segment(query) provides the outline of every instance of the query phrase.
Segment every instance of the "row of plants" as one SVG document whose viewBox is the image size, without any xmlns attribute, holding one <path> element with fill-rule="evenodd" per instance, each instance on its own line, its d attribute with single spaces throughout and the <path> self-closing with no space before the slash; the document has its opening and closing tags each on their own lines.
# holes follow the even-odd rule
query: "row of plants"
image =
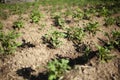
<svg viewBox="0 0 120 80">
<path fill-rule="evenodd" d="M 106 35 L 109 39 L 108 43 L 107 41 L 107 46 L 101 46 L 97 44 L 95 44 L 97 48 L 96 54 L 98 58 L 100 61 L 101 62 L 107 62 L 115 57 L 116 56 L 111 54 L 111 49 L 115 48 L 119 48 L 120 50 L 120 31 L 114 31 L 110 34 L 112 34 L 111 36 L 106 33 Z M 57 80 L 62 79 L 64 75 L 67 71 L 71 69 L 71 67 L 69 65 L 69 60 L 67 59 L 55 59 L 49 62 L 48 63 L 47 67 L 48 71 L 47 70 L 48 74 L 48 80 Z M 88 60 L 88 56 L 91 54 L 92 50 L 89 45 L 85 48 L 84 53 L 84 55 L 87 60 Z M 74 39 L 72 36 L 72 40 Z"/>
</svg>

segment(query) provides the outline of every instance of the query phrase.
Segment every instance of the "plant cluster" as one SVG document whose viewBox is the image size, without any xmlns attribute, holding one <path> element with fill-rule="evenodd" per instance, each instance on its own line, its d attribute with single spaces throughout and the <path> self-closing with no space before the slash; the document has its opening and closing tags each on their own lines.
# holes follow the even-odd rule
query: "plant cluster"
<svg viewBox="0 0 120 80">
<path fill-rule="evenodd" d="M 106 26 L 110 26 L 114 24 L 115 24 L 115 19 L 111 17 L 109 17 L 105 19 L 105 24 Z"/>
<path fill-rule="evenodd" d="M 9 54 L 14 53 L 17 47 L 21 45 L 20 43 L 16 42 L 16 39 L 21 35 L 13 31 L 6 33 L 5 33 L 1 31 L 0 34 L 0 53 L 3 54 Z"/>
<path fill-rule="evenodd" d="M 48 80 L 56 80 L 57 79 L 58 80 L 64 73 L 65 72 L 70 69 L 70 68 L 69 64 L 68 66 L 69 60 L 65 59 L 59 59 L 61 60 L 54 59 L 54 60 L 49 62 L 47 67 L 48 71 L 49 76 L 48 74 Z"/>
<path fill-rule="evenodd" d="M 31 15 L 31 19 L 33 23 L 38 23 L 41 17 L 42 19 L 43 15 L 44 14 L 41 14 L 37 9 L 36 11 L 32 11 Z"/>
<path fill-rule="evenodd" d="M 44 41 L 48 43 L 49 43 L 52 48 L 56 48 L 59 47 L 63 42 L 59 39 L 66 36 L 65 35 L 65 34 L 61 32 L 55 31 L 51 32 L 53 33 L 45 34 L 44 38 L 46 39 Z"/>
<path fill-rule="evenodd" d="M 81 43 L 81 41 L 85 35 L 84 29 L 82 28 L 75 27 L 73 28 L 68 28 L 67 31 L 67 36 L 68 40 L 71 40 L 75 43 Z"/>
<path fill-rule="evenodd" d="M 13 26 L 14 28 L 18 28 L 19 29 L 24 27 L 24 25 L 23 21 L 19 20 L 15 22 L 14 21 Z"/>
<path fill-rule="evenodd" d="M 97 34 L 95 33 L 100 30 L 98 28 L 99 26 L 98 22 L 94 22 L 93 24 L 93 22 L 89 22 L 86 26 L 85 31 L 92 32 L 90 33 Z"/>
</svg>

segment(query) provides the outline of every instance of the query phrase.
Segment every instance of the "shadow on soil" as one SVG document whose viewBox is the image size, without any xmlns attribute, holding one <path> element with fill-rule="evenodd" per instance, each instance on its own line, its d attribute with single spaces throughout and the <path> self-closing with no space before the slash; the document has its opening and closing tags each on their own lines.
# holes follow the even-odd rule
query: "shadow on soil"
<svg viewBox="0 0 120 80">
<path fill-rule="evenodd" d="M 69 59 L 69 64 L 72 68 L 73 67 L 76 65 L 84 65 L 88 63 L 89 61 L 95 57 L 96 57 L 96 55 L 97 51 L 92 51 L 94 52 L 89 52 L 91 53 L 87 55 L 89 56 L 83 55 L 78 57 L 74 59 L 70 59 L 66 57 L 62 57 L 59 55 L 56 56 L 61 59 L 64 58 Z"/>
<path fill-rule="evenodd" d="M 23 68 L 16 71 L 16 72 L 18 75 L 19 76 L 23 77 L 24 79 L 31 80 L 48 80 L 48 73 L 46 72 L 40 73 L 37 75 L 33 75 L 32 73 L 36 71 L 34 70 L 30 67 L 26 67 L 28 68 Z M 69 59 L 70 62 L 69 63 L 70 66 L 73 67 L 75 66 L 73 65 L 83 65 L 87 63 L 88 61 L 96 56 L 96 52 L 92 52 L 86 57 L 85 55 L 78 57 L 74 59 Z M 64 59 L 62 58 L 67 59 L 69 58 L 67 57 L 63 57 L 59 55 L 56 55 L 58 59 Z"/>
<path fill-rule="evenodd" d="M 28 68 L 23 68 L 16 71 L 16 72 L 18 75 L 19 76 L 23 77 L 24 79 L 31 80 L 47 80 L 48 78 L 48 74 L 44 73 L 40 73 L 37 75 L 33 75 L 32 73 L 36 71 L 34 70 L 30 67 L 26 67 Z"/>
<path fill-rule="evenodd" d="M 25 47 L 30 48 L 31 46 L 31 48 L 35 47 L 35 45 L 29 42 L 26 42 L 26 40 L 22 39 L 22 45 L 18 46 L 22 48 L 27 48 Z"/>
</svg>

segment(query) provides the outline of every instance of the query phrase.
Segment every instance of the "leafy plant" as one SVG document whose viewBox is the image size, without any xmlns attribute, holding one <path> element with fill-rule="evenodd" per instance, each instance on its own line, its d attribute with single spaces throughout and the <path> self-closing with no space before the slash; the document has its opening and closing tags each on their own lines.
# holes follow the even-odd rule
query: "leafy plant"
<svg viewBox="0 0 120 80">
<path fill-rule="evenodd" d="M 105 25 L 107 26 L 111 25 L 110 26 L 114 24 L 115 23 L 115 19 L 111 17 L 109 17 L 105 19 Z"/>
<path fill-rule="evenodd" d="M 116 18 L 116 22 L 117 26 L 119 26 L 120 28 L 120 16 Z"/>
<path fill-rule="evenodd" d="M 24 25 L 23 21 L 19 20 L 15 22 L 14 21 L 13 26 L 14 28 L 18 28 L 19 29 L 24 27 Z"/>
<path fill-rule="evenodd" d="M 91 49 L 88 45 L 88 47 L 86 47 L 84 52 L 86 57 L 88 57 L 91 51 Z"/>
<path fill-rule="evenodd" d="M 90 20 L 92 15 L 94 15 L 96 12 L 96 10 L 92 8 L 88 8 L 90 9 L 85 9 L 84 11 L 84 15 L 83 19 L 85 19 Z"/>
<path fill-rule="evenodd" d="M 99 9 L 99 15 L 102 16 L 106 17 L 110 15 L 112 13 L 105 7 L 101 7 L 103 8 Z"/>
<path fill-rule="evenodd" d="M 78 20 L 83 19 L 84 15 L 83 11 L 81 9 L 77 9 L 73 14 L 72 17 L 73 15 L 73 19 Z"/>
<path fill-rule="evenodd" d="M 3 25 L 1 21 L 0 24 L 0 31 L 3 27 Z"/>
<path fill-rule="evenodd" d="M 49 62 L 48 65 L 47 70 L 48 68 L 48 72 L 49 76 L 48 74 L 48 80 L 55 80 L 60 78 L 66 71 L 70 69 L 70 68 L 69 64 L 68 66 L 69 60 L 63 59 L 59 59 L 61 60 L 54 59 L 54 60 Z"/>
<path fill-rule="evenodd" d="M 5 33 L 1 31 L 0 34 L 0 53 L 3 54 L 9 54 L 14 53 L 17 47 L 21 45 L 22 44 L 18 43 L 15 41 L 16 39 L 17 38 L 21 35 L 17 33 L 16 33 L 13 31 L 9 32 L 5 34 Z"/>
<path fill-rule="evenodd" d="M 109 33 L 104 34 L 108 37 L 109 41 L 108 40 L 107 44 L 111 49 L 113 48 L 117 48 L 119 51 L 120 47 L 120 31 L 112 31 L 111 35 L 107 34 Z"/>
<path fill-rule="evenodd" d="M 97 45 L 96 45 L 98 49 L 98 54 L 97 54 L 100 61 L 105 62 L 112 59 L 112 58 L 115 57 L 110 54 L 110 50 L 106 47 L 101 46 Z"/>
<path fill-rule="evenodd" d="M 33 23 L 38 23 L 41 17 L 42 19 L 43 15 L 44 14 L 42 14 L 37 10 L 38 11 L 33 11 L 31 14 L 31 18 Z"/>
<path fill-rule="evenodd" d="M 55 24 L 56 26 L 60 26 L 60 28 L 64 29 L 64 26 L 65 22 L 61 17 L 60 15 L 56 15 L 54 18 L 55 20 Z"/>
<path fill-rule="evenodd" d="M 94 34 L 96 34 L 96 31 L 99 31 L 98 26 L 99 28 L 99 26 L 98 22 L 93 22 L 95 23 L 89 22 L 86 26 L 85 31 L 88 31 Z"/>
<path fill-rule="evenodd" d="M 73 41 L 75 43 L 81 43 L 81 41 L 85 35 L 84 29 L 76 27 L 77 28 L 68 28 L 67 31 L 67 37 L 68 39 Z"/>
<path fill-rule="evenodd" d="M 44 41 L 48 43 L 49 43 L 52 48 L 56 48 L 60 46 L 62 44 L 62 40 L 61 42 L 60 38 L 65 37 L 65 34 L 61 32 L 55 31 L 53 31 L 53 32 L 45 35 L 44 38 L 45 38 Z"/>
</svg>

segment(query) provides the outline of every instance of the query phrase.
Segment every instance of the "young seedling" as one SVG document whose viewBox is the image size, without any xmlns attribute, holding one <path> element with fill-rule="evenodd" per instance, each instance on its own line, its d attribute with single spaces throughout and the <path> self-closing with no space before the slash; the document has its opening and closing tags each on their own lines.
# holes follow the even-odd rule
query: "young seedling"
<svg viewBox="0 0 120 80">
<path fill-rule="evenodd" d="M 115 19 L 111 17 L 107 17 L 109 18 L 105 18 L 105 26 L 110 26 L 114 24 L 115 24 Z"/>
<path fill-rule="evenodd" d="M 98 54 L 97 52 L 98 57 L 101 62 L 108 62 L 108 60 L 110 60 L 114 57 L 116 57 L 110 54 L 110 50 L 106 47 L 101 46 L 97 45 L 96 46 L 98 49 Z"/>
<path fill-rule="evenodd" d="M 67 31 L 67 36 L 68 40 L 71 40 L 75 43 L 81 43 L 81 41 L 85 35 L 84 29 L 80 28 L 76 28 L 78 27 L 74 28 L 68 28 Z"/>
<path fill-rule="evenodd" d="M 94 22 L 93 24 L 93 22 L 89 22 L 86 26 L 85 31 L 87 31 L 93 34 L 97 34 L 95 33 L 100 30 L 98 28 L 99 26 L 98 22 Z"/>
<path fill-rule="evenodd" d="M 59 39 L 66 36 L 65 35 L 65 34 L 61 32 L 55 31 L 53 31 L 53 32 L 45 35 L 44 38 L 45 38 L 44 41 L 45 43 L 49 43 L 49 45 L 53 48 L 61 47 L 59 46 L 62 45 L 63 42 Z"/>
<path fill-rule="evenodd" d="M 6 54 L 4 55 L 9 54 L 11 54 L 15 52 L 17 47 L 21 45 L 20 43 L 16 42 L 16 39 L 21 35 L 17 33 L 16 34 L 13 30 L 12 32 L 8 32 L 6 35 L 4 32 L 0 32 L 0 53 L 2 54 Z"/>
<path fill-rule="evenodd" d="M 68 66 L 69 60 L 65 59 L 59 59 L 61 60 L 54 59 L 54 60 L 49 62 L 47 67 L 48 71 L 48 80 L 57 80 L 62 76 L 63 76 L 64 73 L 70 69 L 70 68 L 69 64 Z"/>
<path fill-rule="evenodd" d="M 19 20 L 13 23 L 13 28 L 16 28 L 14 29 L 18 28 L 19 29 L 24 27 L 24 25 L 23 21 Z"/>
<path fill-rule="evenodd" d="M 43 15 L 44 14 L 42 14 L 37 10 L 38 11 L 33 11 L 30 16 L 32 17 L 30 17 L 33 23 L 38 23 L 41 17 L 42 19 Z"/>
<path fill-rule="evenodd" d="M 89 60 L 89 55 L 90 55 L 92 50 L 90 50 L 92 49 L 88 46 L 87 45 L 84 51 L 84 56 L 85 60 Z"/>
</svg>

